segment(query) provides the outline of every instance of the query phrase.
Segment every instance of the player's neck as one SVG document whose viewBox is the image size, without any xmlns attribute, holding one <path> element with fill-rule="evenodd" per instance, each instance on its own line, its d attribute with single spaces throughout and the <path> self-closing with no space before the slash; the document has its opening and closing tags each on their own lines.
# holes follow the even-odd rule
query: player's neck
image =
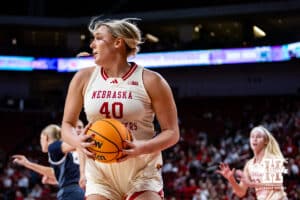
<svg viewBox="0 0 300 200">
<path fill-rule="evenodd" d="M 256 163 L 260 163 L 262 160 L 265 154 L 265 149 L 263 149 L 258 152 L 254 152 L 254 162 Z"/>
<path fill-rule="evenodd" d="M 131 66 L 130 64 L 126 62 L 127 63 L 118 64 L 120 65 L 115 65 L 110 67 L 104 68 L 104 70 L 107 76 L 110 77 L 122 77 L 130 70 Z"/>
</svg>

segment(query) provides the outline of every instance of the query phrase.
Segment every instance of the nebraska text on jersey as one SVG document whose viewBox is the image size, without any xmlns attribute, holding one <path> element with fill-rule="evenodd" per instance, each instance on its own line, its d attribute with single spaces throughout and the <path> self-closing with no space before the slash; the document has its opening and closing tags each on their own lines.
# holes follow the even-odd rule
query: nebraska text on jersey
<svg viewBox="0 0 300 200">
<path fill-rule="evenodd" d="M 117 91 L 103 90 L 99 90 L 98 91 L 94 91 L 92 92 L 92 96 L 91 98 L 93 99 L 106 98 L 110 99 L 108 98 L 115 99 L 132 99 L 132 92 L 130 91 Z"/>
</svg>

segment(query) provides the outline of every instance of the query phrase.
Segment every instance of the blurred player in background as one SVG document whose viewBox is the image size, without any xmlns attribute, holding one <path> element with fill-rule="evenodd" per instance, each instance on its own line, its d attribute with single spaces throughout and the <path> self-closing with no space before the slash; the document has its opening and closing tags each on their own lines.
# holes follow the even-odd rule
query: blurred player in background
<svg viewBox="0 0 300 200">
<path fill-rule="evenodd" d="M 84 174 L 80 175 L 79 160 L 78 156 L 76 155 L 75 148 L 61 141 L 61 130 L 59 126 L 52 124 L 50 124 L 43 129 L 40 136 L 41 148 L 42 146 L 42 152 L 48 153 L 49 157 L 49 162 L 52 167 L 45 166 L 29 161 L 25 156 L 21 155 L 16 155 L 12 156 L 13 162 L 23 166 L 36 172 L 43 175 L 42 182 L 45 184 L 57 184 L 59 188 L 57 195 L 58 200 L 80 200 L 84 199 L 84 190 L 81 187 L 86 187 L 85 186 L 85 179 Z M 76 133 L 83 132 L 79 128 L 84 126 L 81 120 L 77 121 L 78 126 L 76 129 Z M 80 184 L 80 176 L 82 177 L 82 181 Z"/>
<path fill-rule="evenodd" d="M 119 162 L 110 164 L 97 162 L 87 157 L 85 174 L 87 179 L 86 196 L 88 200 L 98 199 L 96 200 L 147 199 L 163 199 L 163 184 L 161 172 L 162 160 L 161 151 L 174 145 L 179 140 L 179 130 L 177 120 L 177 110 L 171 89 L 165 79 L 159 74 L 127 60 L 129 56 L 133 56 L 137 53 L 142 42 L 141 33 L 137 26 L 130 19 L 110 20 L 101 20 L 96 18 L 91 21 L 89 28 L 94 37 L 90 45 L 96 65 L 91 67 L 80 70 L 75 74 L 69 86 L 66 100 L 62 125 L 62 135 L 64 140 L 76 148 L 81 148 L 90 158 L 94 155 L 85 148 L 93 144 L 87 141 L 89 136 L 74 136 L 72 130 L 81 111 L 84 108 L 88 121 L 92 123 L 99 119 L 106 118 L 114 118 L 121 121 L 131 132 L 134 138 L 133 142 L 126 141 L 127 149 L 123 150 L 124 157 Z M 156 135 L 153 122 L 156 115 L 162 131 Z"/>
<path fill-rule="evenodd" d="M 283 185 L 283 174 L 285 170 L 284 165 L 286 161 L 284 158 L 277 141 L 273 136 L 267 129 L 262 126 L 257 126 L 252 129 L 250 133 L 250 145 L 252 150 L 255 156 L 247 162 L 244 168 L 243 172 L 239 170 L 231 169 L 229 168 L 228 164 L 222 163 L 220 165 L 220 170 L 216 171 L 223 176 L 228 180 L 232 187 L 233 191 L 237 196 L 241 197 L 245 196 L 246 192 L 249 187 L 255 188 L 256 196 L 258 200 L 286 200 L 287 198 Z M 235 180 L 235 175 L 240 179 L 239 183 Z"/>
</svg>

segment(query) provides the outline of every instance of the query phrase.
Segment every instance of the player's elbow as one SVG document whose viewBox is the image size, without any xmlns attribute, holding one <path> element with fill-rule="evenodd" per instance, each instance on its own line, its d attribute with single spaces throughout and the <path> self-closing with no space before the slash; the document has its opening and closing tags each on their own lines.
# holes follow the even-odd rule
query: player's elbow
<svg viewBox="0 0 300 200">
<path fill-rule="evenodd" d="M 180 138 L 179 129 L 177 128 L 175 129 L 174 129 L 170 132 L 172 132 L 170 139 L 171 137 L 171 142 L 170 140 L 171 146 L 172 146 L 178 143 L 178 142 Z"/>
</svg>

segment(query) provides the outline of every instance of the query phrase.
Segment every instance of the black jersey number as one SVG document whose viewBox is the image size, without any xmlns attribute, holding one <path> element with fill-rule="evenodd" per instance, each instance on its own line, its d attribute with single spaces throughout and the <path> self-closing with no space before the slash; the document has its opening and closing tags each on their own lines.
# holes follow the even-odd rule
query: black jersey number
<svg viewBox="0 0 300 200">
<path fill-rule="evenodd" d="M 104 102 L 101 107 L 99 111 L 101 114 L 106 116 L 106 118 L 110 118 L 112 117 L 118 119 L 122 118 L 123 116 L 123 104 L 120 102 L 114 102 L 110 104 L 109 102 Z"/>
</svg>

